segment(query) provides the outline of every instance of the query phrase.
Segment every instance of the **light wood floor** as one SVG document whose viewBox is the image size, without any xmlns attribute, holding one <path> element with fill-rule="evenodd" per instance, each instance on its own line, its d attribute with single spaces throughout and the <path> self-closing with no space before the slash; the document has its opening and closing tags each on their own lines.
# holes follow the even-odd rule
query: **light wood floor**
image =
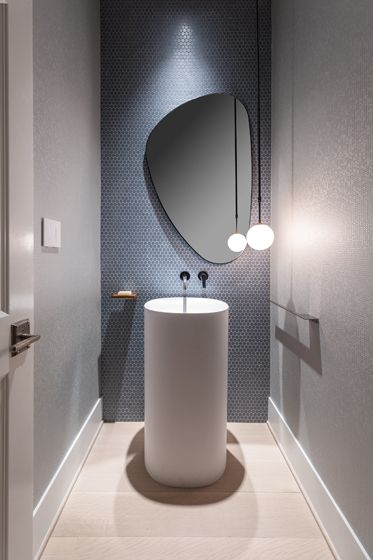
<svg viewBox="0 0 373 560">
<path fill-rule="evenodd" d="M 104 424 L 60 517 L 42 557 L 43 560 L 296 560 L 332 560 L 333 556 L 269 430 L 265 424 L 228 424 L 228 457 L 226 473 L 221 480 L 209 487 L 196 490 L 169 489 L 152 481 L 145 471 L 143 460 L 143 423 Z"/>
</svg>

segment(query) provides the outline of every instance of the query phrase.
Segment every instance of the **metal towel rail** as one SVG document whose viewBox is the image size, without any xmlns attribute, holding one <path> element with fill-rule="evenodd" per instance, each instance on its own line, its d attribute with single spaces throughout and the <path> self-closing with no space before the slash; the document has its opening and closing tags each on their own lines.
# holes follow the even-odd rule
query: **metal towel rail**
<svg viewBox="0 0 373 560">
<path fill-rule="evenodd" d="M 298 313 L 272 300 L 269 302 L 283 309 L 289 313 L 304 320 L 316 323 L 319 323 L 319 319 L 311 315 L 302 313 Z"/>
</svg>

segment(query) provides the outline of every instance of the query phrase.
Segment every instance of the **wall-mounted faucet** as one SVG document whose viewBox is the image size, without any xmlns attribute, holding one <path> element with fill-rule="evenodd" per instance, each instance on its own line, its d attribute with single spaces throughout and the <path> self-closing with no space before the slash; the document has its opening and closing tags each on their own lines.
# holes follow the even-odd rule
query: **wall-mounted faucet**
<svg viewBox="0 0 373 560">
<path fill-rule="evenodd" d="M 201 282 L 202 280 L 202 286 L 205 290 L 206 286 L 206 282 L 208 278 L 208 273 L 205 271 L 200 271 L 198 274 L 198 278 Z"/>
<path fill-rule="evenodd" d="M 187 282 L 188 282 L 190 278 L 190 274 L 188 271 L 184 271 L 180 273 L 180 279 L 182 280 L 183 284 L 183 290 L 184 294 L 186 294 L 187 286 Z"/>
</svg>

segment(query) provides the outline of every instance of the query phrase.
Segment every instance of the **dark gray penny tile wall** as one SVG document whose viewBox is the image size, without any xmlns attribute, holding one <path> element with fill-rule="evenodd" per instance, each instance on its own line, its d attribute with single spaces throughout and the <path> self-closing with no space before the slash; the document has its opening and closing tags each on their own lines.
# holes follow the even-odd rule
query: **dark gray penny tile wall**
<svg viewBox="0 0 373 560">
<path fill-rule="evenodd" d="M 150 298 L 181 295 L 180 270 L 189 270 L 192 276 L 188 290 L 190 295 L 201 296 L 201 287 L 197 277 L 198 270 L 205 269 L 209 272 L 207 296 L 224 300 L 230 305 L 230 337 L 228 417 L 231 421 L 266 421 L 269 386 L 269 253 L 249 250 L 232 264 L 214 265 L 203 260 L 182 239 L 163 211 L 152 186 L 144 159 L 146 140 L 153 127 L 172 109 L 193 98 L 215 92 L 223 92 L 237 96 L 248 109 L 252 130 L 254 169 L 252 196 L 256 197 L 257 128 L 256 119 L 257 97 L 256 64 L 256 3 L 252 0 L 161 0 L 157 1 L 101 0 L 102 61 L 102 334 L 103 344 L 101 364 L 105 420 L 142 420 L 144 408 L 143 357 L 143 305 Z M 270 0 L 260 0 L 262 104 L 262 154 L 263 220 L 270 219 L 270 79 L 271 13 Z M 134 289 L 140 294 L 136 302 L 110 299 L 110 293 L 119 289 Z M 254 199 L 252 217 L 256 219 L 257 205 Z"/>
</svg>

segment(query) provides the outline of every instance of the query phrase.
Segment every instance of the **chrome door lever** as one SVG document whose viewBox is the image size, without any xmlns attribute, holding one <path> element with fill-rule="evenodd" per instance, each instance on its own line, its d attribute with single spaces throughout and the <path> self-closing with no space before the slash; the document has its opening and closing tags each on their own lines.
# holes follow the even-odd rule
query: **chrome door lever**
<svg viewBox="0 0 373 560">
<path fill-rule="evenodd" d="M 34 335 L 30 333 L 30 323 L 29 319 L 25 319 L 11 324 L 11 344 L 10 348 L 11 356 L 15 356 L 23 352 L 29 348 L 32 344 L 40 339 L 40 335 Z"/>
</svg>

